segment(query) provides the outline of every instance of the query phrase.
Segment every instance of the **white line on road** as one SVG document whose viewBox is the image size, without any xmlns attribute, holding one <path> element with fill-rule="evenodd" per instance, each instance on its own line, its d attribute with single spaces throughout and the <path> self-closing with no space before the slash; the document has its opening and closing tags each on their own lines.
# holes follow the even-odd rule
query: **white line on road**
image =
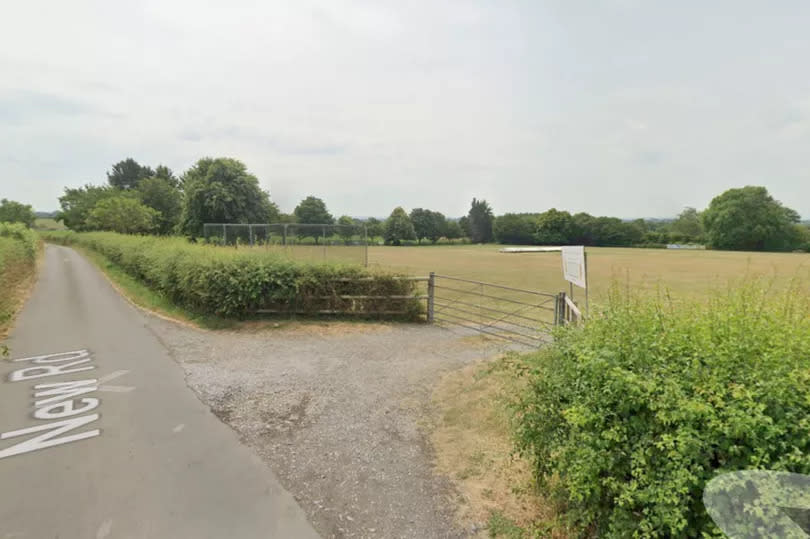
<svg viewBox="0 0 810 539">
<path fill-rule="evenodd" d="M 101 385 L 114 379 L 129 373 L 129 370 L 119 370 L 111 373 L 100 378 L 99 377 L 99 382 Z"/>
<path fill-rule="evenodd" d="M 98 391 L 104 392 L 123 393 L 132 391 L 136 388 L 133 386 L 105 385 L 101 385 L 98 389 Z M 104 376 L 99 379 L 99 384 L 104 384 L 129 373 L 129 370 L 118 370 Z"/>
</svg>

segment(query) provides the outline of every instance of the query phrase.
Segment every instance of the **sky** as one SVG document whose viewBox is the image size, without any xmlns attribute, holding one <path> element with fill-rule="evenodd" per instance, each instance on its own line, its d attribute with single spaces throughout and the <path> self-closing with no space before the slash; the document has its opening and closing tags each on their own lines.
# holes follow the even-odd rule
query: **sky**
<svg viewBox="0 0 810 539">
<path fill-rule="evenodd" d="M 179 174 L 203 156 L 241 159 L 286 213 L 307 195 L 320 196 L 335 215 L 386 216 L 395 206 L 430 208 L 454 217 L 465 214 L 473 197 L 487 199 L 497 214 L 562 209 L 629 218 L 674 216 L 686 206 L 701 208 L 727 188 L 764 184 L 774 197 L 810 219 L 810 1 L 497 0 L 385 0 L 207 1 L 197 0 L 84 1 L 0 0 L 0 196 L 31 204 L 38 210 L 55 210 L 64 187 L 103 183 L 112 164 L 129 156 L 152 167 L 163 163 Z"/>
</svg>

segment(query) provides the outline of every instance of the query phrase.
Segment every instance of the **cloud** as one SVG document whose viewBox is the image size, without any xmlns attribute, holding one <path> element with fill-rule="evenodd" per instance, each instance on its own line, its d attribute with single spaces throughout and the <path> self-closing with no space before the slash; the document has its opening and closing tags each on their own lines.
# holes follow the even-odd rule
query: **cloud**
<svg viewBox="0 0 810 539">
<path fill-rule="evenodd" d="M 97 107 L 81 101 L 57 95 L 28 90 L 0 92 L 0 121 L 14 124 L 18 124 L 24 121 L 32 121 L 44 118 L 65 117 L 102 114 Z"/>
<path fill-rule="evenodd" d="M 34 0 L 10 5 L 0 23 L 0 192 L 43 209 L 53 209 L 64 186 L 102 181 L 111 164 L 129 155 L 150 166 L 161 162 L 180 172 L 203 156 L 227 155 L 243 160 L 286 211 L 310 193 L 323 197 L 334 214 L 384 215 L 396 206 L 434 208 L 452 216 L 465 213 L 473 196 L 489 199 L 497 212 L 541 210 L 552 207 L 627 217 L 673 215 L 684 206 L 704 207 L 712 197 L 728 187 L 760 183 L 806 216 L 810 215 L 810 194 L 807 113 L 810 6 L 796 1 L 767 6 L 734 2 L 672 4 L 635 1 L 551 2 L 302 0 L 298 2 L 237 0 L 230 3 L 77 0 L 68 4 Z"/>
</svg>

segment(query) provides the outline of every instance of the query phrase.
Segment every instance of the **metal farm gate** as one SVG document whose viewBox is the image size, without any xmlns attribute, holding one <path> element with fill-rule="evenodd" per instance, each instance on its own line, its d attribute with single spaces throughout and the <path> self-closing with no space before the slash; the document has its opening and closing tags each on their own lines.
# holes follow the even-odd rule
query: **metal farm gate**
<svg viewBox="0 0 810 539">
<path fill-rule="evenodd" d="M 458 326 L 526 346 L 537 347 L 549 341 L 553 326 L 569 322 L 570 317 L 564 292 L 557 294 L 515 288 L 501 285 L 431 273 L 428 282 L 428 322 L 436 322 L 446 325 Z"/>
</svg>

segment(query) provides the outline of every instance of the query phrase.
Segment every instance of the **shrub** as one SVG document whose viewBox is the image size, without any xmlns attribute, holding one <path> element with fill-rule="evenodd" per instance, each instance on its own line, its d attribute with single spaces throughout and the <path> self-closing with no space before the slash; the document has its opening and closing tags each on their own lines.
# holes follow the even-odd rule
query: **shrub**
<svg viewBox="0 0 810 539">
<path fill-rule="evenodd" d="M 40 243 L 39 236 L 24 224 L 20 223 L 8 223 L 0 222 L 0 237 L 7 238 L 19 243 L 27 259 L 34 260 Z"/>
<path fill-rule="evenodd" d="M 519 448 L 534 459 L 538 479 L 566 504 L 568 515 L 584 532 L 605 537 L 650 536 L 694 536 L 717 533 L 701 502 L 703 488 L 710 479 L 729 470 L 762 469 L 810 473 L 810 297 L 798 288 L 774 295 L 760 282 L 749 282 L 723 293 L 717 293 L 702 303 L 676 304 L 666 297 L 641 299 L 628 297 L 614 289 L 604 308 L 582 328 L 562 330 L 551 348 L 528 357 L 524 365 L 530 388 L 516 401 L 516 423 Z"/>
<path fill-rule="evenodd" d="M 236 250 L 209 245 L 188 243 L 185 239 L 148 236 L 129 236 L 108 232 L 76 233 L 46 233 L 46 239 L 67 245 L 76 244 L 101 254 L 135 278 L 140 280 L 175 303 L 197 312 L 232 317 L 243 317 L 258 310 L 271 310 L 281 312 L 302 312 L 312 314 L 335 311 L 373 316 L 384 311 L 405 311 L 404 318 L 415 319 L 422 311 L 418 300 L 405 299 L 347 298 L 342 296 L 400 296 L 413 295 L 415 286 L 412 281 L 398 279 L 396 275 L 370 272 L 359 266 L 327 264 L 309 264 L 293 261 L 278 254 L 255 249 Z"/>
<path fill-rule="evenodd" d="M 37 252 L 40 244 L 37 234 L 21 223 L 0 223 L 0 341 L 4 336 L 8 325 L 19 303 L 19 298 L 15 291 L 34 273 Z M 0 356 L 4 355 L 6 348 L 0 345 Z"/>
</svg>

